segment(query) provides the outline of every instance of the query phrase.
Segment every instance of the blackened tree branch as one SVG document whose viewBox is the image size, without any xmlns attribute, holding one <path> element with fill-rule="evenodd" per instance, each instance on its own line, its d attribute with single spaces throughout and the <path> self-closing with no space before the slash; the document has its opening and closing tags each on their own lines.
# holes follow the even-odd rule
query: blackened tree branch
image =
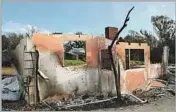
<svg viewBox="0 0 176 112">
<path fill-rule="evenodd" d="M 116 90 L 117 94 L 117 99 L 121 100 L 121 96 L 120 85 L 120 64 L 118 63 L 117 67 L 118 65 L 118 75 L 117 72 L 116 67 L 114 61 L 112 53 L 112 49 L 114 44 L 117 39 L 118 39 L 119 35 L 127 25 L 127 21 L 128 22 L 130 18 L 129 17 L 130 12 L 134 9 L 134 5 L 129 11 L 127 15 L 123 25 L 120 30 L 119 30 L 115 36 L 115 37 L 112 42 L 110 46 L 108 46 L 108 50 L 111 62 L 115 77 Z"/>
<path fill-rule="evenodd" d="M 119 35 L 127 25 L 127 23 L 130 19 L 129 15 L 134 8 L 134 5 L 129 11 L 126 17 L 123 25 L 119 31 L 117 33 L 115 37 L 110 46 L 112 48 L 114 44 L 114 43 L 117 39 L 119 36 Z"/>
</svg>

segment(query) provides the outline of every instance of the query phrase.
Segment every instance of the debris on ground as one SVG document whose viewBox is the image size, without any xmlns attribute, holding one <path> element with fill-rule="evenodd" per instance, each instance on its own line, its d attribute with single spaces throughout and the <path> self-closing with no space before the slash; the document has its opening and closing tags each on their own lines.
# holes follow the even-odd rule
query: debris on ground
<svg viewBox="0 0 176 112">
<path fill-rule="evenodd" d="M 155 87 L 162 88 L 167 87 L 165 86 L 167 85 L 163 84 L 164 83 L 156 80 L 152 81 L 148 86 L 147 90 L 149 90 L 151 88 Z"/>
<path fill-rule="evenodd" d="M 94 110 L 102 108 L 116 108 L 120 107 L 123 108 L 126 106 L 133 105 L 142 105 L 141 102 L 135 100 L 129 95 L 122 95 L 122 97 L 121 101 L 117 100 L 116 97 L 110 97 L 101 95 L 101 97 L 100 96 L 86 95 L 86 98 L 85 95 L 83 100 L 83 96 L 75 96 L 74 98 L 70 98 L 65 101 L 63 100 L 57 101 L 59 100 L 48 100 L 40 103 L 35 106 L 24 105 L 24 104 L 20 106 L 21 105 L 15 106 L 14 106 L 13 102 L 11 107 L 10 105 L 12 104 L 8 103 L 3 103 L 3 108 L 4 110 L 8 110 L 9 107 L 10 109 L 11 110 L 17 110 L 30 111 L 34 110 L 41 111 L 57 111 L 62 110 L 60 111 L 74 110 L 76 111 L 81 110 L 83 111 Z M 168 97 L 169 96 L 174 96 L 165 88 L 153 88 L 148 91 L 146 91 L 141 94 L 136 94 L 134 95 L 141 99 L 139 100 L 146 102 L 144 103 L 152 102 L 160 98 Z M 99 98 L 101 98 L 102 99 L 100 101 Z"/>
<path fill-rule="evenodd" d="M 126 94 L 128 95 L 134 99 L 136 101 L 138 101 L 142 104 L 149 102 L 145 99 L 144 100 L 139 98 L 139 97 L 136 96 L 132 94 Z"/>
<path fill-rule="evenodd" d="M 136 97 L 137 96 L 140 98 L 146 99 L 150 102 L 158 99 L 158 98 L 170 96 L 174 96 L 173 93 L 169 92 L 168 89 L 169 88 L 151 88 L 150 90 L 142 92 L 143 93 L 136 93 Z M 174 91 L 175 92 L 173 89 L 172 92 Z"/>
<path fill-rule="evenodd" d="M 166 89 L 167 91 L 171 93 L 171 94 L 175 96 L 175 91 L 171 89 Z"/>
<path fill-rule="evenodd" d="M 56 110 L 54 111 L 63 110 L 91 110 L 101 108 L 118 107 L 124 106 L 137 104 L 137 102 L 131 101 L 129 97 L 127 96 L 122 96 L 122 100 L 120 101 L 116 99 L 116 97 L 107 98 L 104 95 L 103 100 L 96 99 L 100 97 L 96 96 L 94 96 L 88 95 L 90 96 L 85 99 L 82 99 L 83 96 L 75 96 L 75 98 L 71 98 L 66 101 L 50 100 L 37 104 L 37 106 L 32 106 L 21 104 L 17 104 L 14 102 L 3 102 L 2 104 L 3 110 L 16 110 L 29 111 L 33 110 L 42 111 L 47 111 Z"/>
</svg>

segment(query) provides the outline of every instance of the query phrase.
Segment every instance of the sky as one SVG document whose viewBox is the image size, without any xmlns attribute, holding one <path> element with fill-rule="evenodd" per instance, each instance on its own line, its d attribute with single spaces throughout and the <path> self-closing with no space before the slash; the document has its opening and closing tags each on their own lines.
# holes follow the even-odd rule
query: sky
<svg viewBox="0 0 176 112">
<path fill-rule="evenodd" d="M 56 32 L 60 32 L 68 34 L 71 34 L 79 31 L 91 35 L 104 35 L 105 27 L 110 26 L 120 28 L 123 24 L 125 18 L 128 11 L 131 7 L 135 6 L 134 10 L 130 13 L 130 21 L 127 23 L 128 25 L 123 31 L 120 36 L 124 37 L 124 36 L 128 34 L 129 30 L 133 30 L 138 32 L 142 29 L 154 33 L 152 24 L 151 23 L 151 16 L 161 15 L 165 15 L 175 20 L 176 14 L 176 2 L 2 2 L 2 33 L 11 32 L 22 33 L 26 32 L 26 29 L 32 26 L 39 30 L 41 32 L 47 33 L 48 32 L 52 33 Z"/>
</svg>

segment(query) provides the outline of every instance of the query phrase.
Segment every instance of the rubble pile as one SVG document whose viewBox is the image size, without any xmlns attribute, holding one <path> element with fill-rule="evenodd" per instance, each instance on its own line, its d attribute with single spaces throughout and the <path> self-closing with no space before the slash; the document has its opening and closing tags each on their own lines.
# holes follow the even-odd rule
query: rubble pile
<svg viewBox="0 0 176 112">
<path fill-rule="evenodd" d="M 22 100 L 17 100 L 19 101 L 2 101 L 2 111 L 9 111 L 22 110 L 22 108 L 26 105 L 26 101 Z"/>
<path fill-rule="evenodd" d="M 136 101 L 131 99 L 130 96 L 126 95 L 122 95 L 122 100 L 120 101 L 115 98 L 116 97 L 94 96 L 90 96 L 84 99 L 83 100 L 83 96 L 77 96 L 74 98 L 69 98 L 68 100 L 64 101 L 65 100 L 60 101 L 56 100 L 50 100 L 43 102 L 40 103 L 35 106 L 24 105 L 24 102 L 22 105 L 21 103 L 17 104 L 15 102 L 13 103 L 2 103 L 3 110 L 13 110 L 32 111 L 34 110 L 39 111 L 57 111 L 62 110 L 60 111 L 75 110 L 84 110 L 82 111 L 95 110 L 101 108 L 113 108 L 124 107 L 126 106 L 140 104 L 140 103 Z M 169 97 L 167 98 L 172 98 L 174 94 L 170 94 L 172 93 L 168 91 L 167 92 L 165 88 L 153 88 L 148 91 L 144 92 L 141 94 L 135 94 L 135 95 L 143 100 L 145 99 L 149 101 L 147 102 L 152 102 L 160 98 Z"/>
<path fill-rule="evenodd" d="M 84 99 L 85 96 L 75 96 L 75 98 L 71 98 L 65 101 L 64 100 L 60 101 L 56 100 L 50 100 L 43 102 L 40 103 L 35 106 L 24 105 L 24 102 L 23 104 L 19 102 L 3 103 L 2 107 L 4 108 L 1 110 L 9 110 L 7 111 L 14 110 L 31 111 L 35 110 L 38 111 L 56 111 L 63 110 L 61 111 L 68 110 L 91 110 L 101 108 L 108 108 L 119 107 L 124 106 L 137 104 L 137 102 L 131 101 L 129 97 L 127 96 L 122 96 L 122 100 L 120 101 L 115 98 L 117 97 L 107 97 L 102 95 L 100 96 L 86 96 L 88 97 Z"/>
<path fill-rule="evenodd" d="M 76 96 L 75 98 L 71 98 L 66 101 L 49 101 L 43 102 L 43 104 L 52 110 L 58 110 L 56 111 L 61 110 L 63 111 L 68 110 L 91 110 L 101 108 L 110 108 L 124 106 L 137 104 L 137 102 L 133 101 L 132 102 L 128 96 L 122 96 L 122 100 L 120 101 L 115 98 L 117 97 L 111 97 L 100 95 L 102 96 L 87 96 L 87 98 L 83 98 L 85 97 L 85 95 L 83 96 Z M 36 109 L 39 110 L 41 109 Z"/>
<path fill-rule="evenodd" d="M 172 96 L 173 98 L 173 94 L 166 90 L 168 89 L 165 88 L 153 88 L 148 91 L 145 91 L 145 92 L 138 94 L 137 92 L 135 95 L 142 99 L 145 99 L 149 101 L 147 102 L 152 102 L 160 98 L 167 97 L 171 97 Z"/>
</svg>

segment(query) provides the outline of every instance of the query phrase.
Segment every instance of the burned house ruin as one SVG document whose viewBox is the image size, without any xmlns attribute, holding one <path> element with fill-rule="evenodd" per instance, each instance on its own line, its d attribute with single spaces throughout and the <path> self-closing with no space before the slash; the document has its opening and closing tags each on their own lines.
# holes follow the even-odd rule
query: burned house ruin
<svg viewBox="0 0 176 112">
<path fill-rule="evenodd" d="M 49 97 L 57 94 L 58 95 L 83 94 L 88 93 L 92 94 L 101 93 L 105 94 L 110 93 L 115 94 L 115 90 L 116 92 L 114 77 L 112 69 L 107 52 L 108 46 L 111 42 L 118 29 L 109 27 L 106 30 L 106 37 L 94 37 L 87 35 L 78 35 L 56 34 L 42 34 L 38 33 L 34 34 L 32 38 L 27 38 L 23 39 L 13 52 L 13 56 L 14 56 L 16 60 L 15 65 L 21 77 L 21 80 L 25 83 L 24 87 L 26 91 L 25 97 L 29 104 L 33 104 L 43 100 Z M 150 64 L 150 46 L 146 43 L 134 43 L 118 42 L 113 48 L 113 55 L 115 59 L 116 64 L 120 63 L 120 83 L 121 93 L 131 93 L 142 85 L 147 81 L 152 78 L 157 78 L 164 74 L 163 68 L 161 64 Z M 85 41 L 85 62 L 75 66 L 65 66 L 65 60 L 64 45 L 64 41 Z M 138 58 L 138 63 L 133 64 L 134 58 L 133 54 L 138 54 L 142 54 Z M 36 49 L 39 53 L 39 61 L 37 58 Z"/>
</svg>

